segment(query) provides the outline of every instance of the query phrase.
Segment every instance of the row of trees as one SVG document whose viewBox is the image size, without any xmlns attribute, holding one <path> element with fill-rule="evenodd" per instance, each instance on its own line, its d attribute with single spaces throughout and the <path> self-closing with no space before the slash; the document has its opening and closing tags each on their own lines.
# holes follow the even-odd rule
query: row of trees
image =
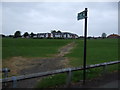
<svg viewBox="0 0 120 90">
<path fill-rule="evenodd" d="M 28 32 L 25 32 L 23 35 L 25 38 L 29 36 L 29 37 L 33 37 L 35 35 L 32 31 L 30 35 Z M 16 31 L 14 34 L 14 38 L 22 37 L 22 36 L 20 31 Z"/>
<path fill-rule="evenodd" d="M 60 30 L 56 31 L 57 30 L 52 30 L 51 33 L 61 33 L 61 31 Z"/>
<path fill-rule="evenodd" d="M 23 35 L 25 38 L 29 36 L 29 37 L 33 37 L 35 35 L 32 31 L 30 35 L 28 32 L 25 32 Z M 20 31 L 16 31 L 14 34 L 14 38 L 17 38 L 22 36 Z M 61 31 L 60 30 L 56 31 L 57 30 L 52 30 L 51 33 L 61 33 Z"/>
<path fill-rule="evenodd" d="M 22 37 L 22 36 L 26 38 L 27 37 L 31 37 L 31 38 L 36 35 L 32 32 L 30 34 L 27 32 L 26 32 L 22 35 L 21 36 L 21 31 L 17 31 L 13 34 L 15 35 L 9 35 L 9 37 L 14 37 L 15 38 Z M 52 30 L 51 33 L 61 33 L 61 31 L 60 30 L 56 31 L 57 30 Z M 107 34 L 106 33 L 102 33 L 101 37 L 104 38 L 108 37 L 107 36 Z M 5 37 L 5 35 L 2 35 L 2 37 Z"/>
</svg>

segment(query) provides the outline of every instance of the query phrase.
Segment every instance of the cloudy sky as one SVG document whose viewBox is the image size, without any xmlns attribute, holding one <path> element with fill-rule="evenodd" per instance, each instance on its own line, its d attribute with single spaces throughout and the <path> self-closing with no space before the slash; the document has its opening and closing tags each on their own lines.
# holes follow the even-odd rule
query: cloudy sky
<svg viewBox="0 0 120 90">
<path fill-rule="evenodd" d="M 118 3 L 116 2 L 9 2 L 5 2 L 1 4 L 0 5 L 2 5 L 2 24 L 0 27 L 2 27 L 2 34 L 8 35 L 10 34 L 14 34 L 14 32 L 18 30 L 22 32 L 22 34 L 25 32 L 29 32 L 29 33 L 33 32 L 36 33 L 51 32 L 51 30 L 60 30 L 64 32 L 70 32 L 75 33 L 81 36 L 84 35 L 84 19 L 82 20 L 77 21 L 77 13 L 81 12 L 82 11 L 86 8 L 88 8 L 88 36 L 102 36 L 100 35 L 104 32 L 108 35 L 114 33 L 118 33 Z"/>
</svg>

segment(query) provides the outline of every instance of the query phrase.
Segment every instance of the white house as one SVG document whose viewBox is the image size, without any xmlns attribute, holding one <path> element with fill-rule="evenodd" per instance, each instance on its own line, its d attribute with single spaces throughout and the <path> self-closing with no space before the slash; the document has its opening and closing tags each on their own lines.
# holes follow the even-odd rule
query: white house
<svg viewBox="0 0 120 90">
<path fill-rule="evenodd" d="M 78 38 L 78 35 L 76 34 L 71 33 L 67 32 L 57 32 L 53 33 L 38 33 L 33 37 L 36 38 L 66 38 L 64 39 L 69 38 L 67 39 L 72 38 Z"/>
<path fill-rule="evenodd" d="M 37 33 L 37 38 L 46 38 L 51 37 L 51 33 Z"/>
<path fill-rule="evenodd" d="M 76 34 L 71 33 L 67 32 L 64 32 L 63 34 L 63 38 L 78 38 L 78 35 Z"/>
</svg>

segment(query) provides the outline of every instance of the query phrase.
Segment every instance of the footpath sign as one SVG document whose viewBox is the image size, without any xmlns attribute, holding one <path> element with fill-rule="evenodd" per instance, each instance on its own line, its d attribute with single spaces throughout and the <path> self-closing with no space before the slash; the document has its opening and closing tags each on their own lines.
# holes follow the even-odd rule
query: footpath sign
<svg viewBox="0 0 120 90">
<path fill-rule="evenodd" d="M 85 25 L 84 38 L 84 55 L 83 68 L 84 66 L 83 75 L 83 84 L 85 84 L 86 76 L 86 49 L 87 41 L 86 43 L 87 35 L 87 11 L 88 13 L 87 8 L 85 8 L 85 10 L 79 13 L 78 12 L 77 20 L 80 20 L 85 19 Z"/>
<path fill-rule="evenodd" d="M 85 11 L 78 13 L 77 20 L 85 19 Z"/>
</svg>

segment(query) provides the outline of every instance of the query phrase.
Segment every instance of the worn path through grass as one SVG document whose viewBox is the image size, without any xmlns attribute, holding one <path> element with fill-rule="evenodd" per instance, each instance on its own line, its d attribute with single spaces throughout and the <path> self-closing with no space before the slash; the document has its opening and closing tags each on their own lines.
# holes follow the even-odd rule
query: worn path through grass
<svg viewBox="0 0 120 90">
<path fill-rule="evenodd" d="M 64 57 L 64 55 L 69 53 L 71 49 L 73 49 L 75 46 L 75 42 L 71 42 L 73 43 L 70 43 L 64 46 L 58 50 L 59 52 L 59 53 L 50 58 L 30 58 L 16 57 L 16 61 L 14 57 L 13 65 L 10 67 L 14 73 L 17 72 L 17 74 L 21 75 L 26 74 L 28 74 L 40 72 L 44 72 L 54 70 L 63 68 L 68 67 L 68 58 L 66 57 Z M 34 84 L 35 86 L 37 82 L 40 81 L 40 77 L 39 80 L 37 77 L 36 79 L 32 79 L 18 82 L 18 87 L 21 88 L 25 87 L 26 88 L 33 88 L 34 86 Z M 9 63 L 8 61 L 7 63 Z"/>
</svg>

